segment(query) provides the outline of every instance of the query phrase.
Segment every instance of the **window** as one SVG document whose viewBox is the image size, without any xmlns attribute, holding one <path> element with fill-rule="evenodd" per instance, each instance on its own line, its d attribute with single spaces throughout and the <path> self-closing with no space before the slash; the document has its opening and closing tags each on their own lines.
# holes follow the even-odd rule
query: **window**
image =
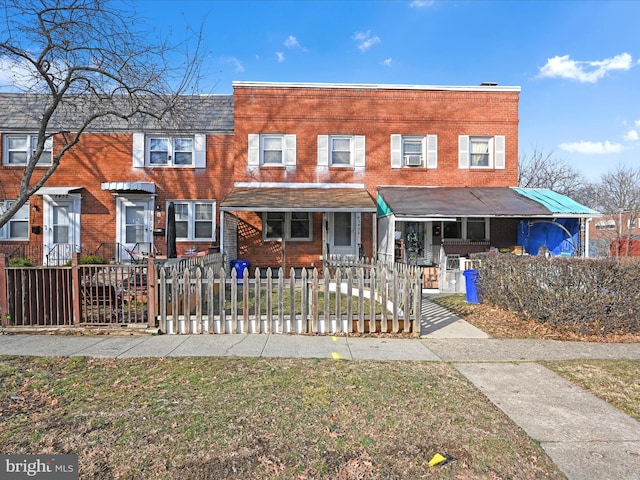
<svg viewBox="0 0 640 480">
<path fill-rule="evenodd" d="M 485 217 L 471 217 L 469 218 L 457 218 L 456 221 L 444 222 L 443 229 L 443 239 L 454 239 L 476 241 L 481 241 L 489 239 L 489 219 Z"/>
<path fill-rule="evenodd" d="M 265 212 L 263 215 L 263 237 L 265 241 L 294 240 L 303 241 L 312 239 L 311 224 L 311 212 Z"/>
<path fill-rule="evenodd" d="M 482 137 L 470 137 L 470 167 L 487 167 L 491 166 L 490 150 L 491 140 L 490 138 Z"/>
<path fill-rule="evenodd" d="M 11 134 L 4 135 L 3 144 L 4 145 L 3 160 L 4 165 L 26 165 L 31 157 L 35 152 L 37 148 L 37 135 Z M 52 161 L 52 137 L 45 139 L 44 149 L 38 161 L 37 165 L 51 165 Z"/>
<path fill-rule="evenodd" d="M 616 228 L 616 223 L 613 219 L 609 219 L 609 220 L 597 222 L 596 225 L 596 229 L 601 230 L 615 230 Z"/>
<path fill-rule="evenodd" d="M 27 201 L 0 230 L 0 239 L 15 240 L 29 240 L 29 204 Z M 6 201 L 4 202 L 0 201 L 0 214 L 7 210 L 13 203 L 13 201 Z"/>
<path fill-rule="evenodd" d="M 201 201 L 191 201 L 179 200 L 174 202 L 176 225 L 176 236 L 177 240 L 206 241 L 213 240 L 215 233 L 215 223 L 214 219 L 215 211 L 215 202 Z"/>
<path fill-rule="evenodd" d="M 459 135 L 459 169 L 505 169 L 505 136 L 475 136 Z"/>
<path fill-rule="evenodd" d="M 296 135 L 274 134 L 250 134 L 248 140 L 249 151 L 248 154 L 248 166 L 258 166 L 262 165 L 269 166 L 296 166 Z"/>
<path fill-rule="evenodd" d="M 169 136 L 165 135 L 147 135 L 136 132 L 133 136 L 133 167 L 143 167 L 147 166 L 160 167 L 185 167 L 206 168 L 206 135 L 202 134 Z"/>
<path fill-rule="evenodd" d="M 404 168 L 402 167 L 414 168 L 418 167 L 437 168 L 437 135 L 405 135 L 393 134 L 391 137 L 391 168 Z"/>
<path fill-rule="evenodd" d="M 365 167 L 365 137 L 357 135 L 318 135 L 318 166 L 345 167 Z"/>
<path fill-rule="evenodd" d="M 148 163 L 152 166 L 168 166 L 172 165 L 191 166 L 193 163 L 193 138 L 181 137 L 177 138 L 157 137 L 148 137 Z"/>
</svg>

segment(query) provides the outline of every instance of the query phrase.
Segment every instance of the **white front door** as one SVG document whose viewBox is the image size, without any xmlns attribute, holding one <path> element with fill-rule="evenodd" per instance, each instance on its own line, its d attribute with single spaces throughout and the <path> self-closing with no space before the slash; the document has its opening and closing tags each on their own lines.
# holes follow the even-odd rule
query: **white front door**
<svg viewBox="0 0 640 480">
<path fill-rule="evenodd" d="M 59 196 L 44 196 L 44 216 L 45 222 L 43 230 L 43 245 L 44 261 L 46 265 L 63 265 L 71 260 L 72 253 L 80 251 L 80 200 L 70 195 Z"/>
<path fill-rule="evenodd" d="M 333 212 L 329 214 L 329 229 L 328 233 L 329 239 L 329 254 L 334 255 L 357 257 L 358 254 L 359 228 L 357 215 L 352 212 Z"/>
<path fill-rule="evenodd" d="M 152 244 L 153 240 L 152 232 L 153 220 L 153 201 L 149 198 L 132 198 L 118 197 L 117 220 L 118 221 L 116 231 L 117 241 L 120 245 L 119 260 L 126 262 L 134 260 L 129 252 L 135 252 L 139 254 L 147 254 L 153 250 Z"/>
</svg>

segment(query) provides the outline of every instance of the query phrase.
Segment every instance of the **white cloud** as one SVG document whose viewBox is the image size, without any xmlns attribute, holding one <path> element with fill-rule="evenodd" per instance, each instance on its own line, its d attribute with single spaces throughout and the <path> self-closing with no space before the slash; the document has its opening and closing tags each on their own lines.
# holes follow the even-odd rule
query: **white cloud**
<svg viewBox="0 0 640 480">
<path fill-rule="evenodd" d="M 624 139 L 628 141 L 637 141 L 640 137 L 637 130 L 630 130 L 624 135 Z"/>
<path fill-rule="evenodd" d="M 38 83 L 35 71 L 25 60 L 19 61 L 6 57 L 0 57 L 0 89 L 7 91 L 13 91 L 16 89 L 30 89 L 35 87 Z"/>
<path fill-rule="evenodd" d="M 389 67 L 393 66 L 392 65 L 392 58 L 390 57 L 383 61 L 384 66 Z"/>
<path fill-rule="evenodd" d="M 409 5 L 412 8 L 421 8 L 428 7 L 432 6 L 435 2 L 434 0 L 412 0 Z"/>
<path fill-rule="evenodd" d="M 365 32 L 358 32 L 354 35 L 354 39 L 359 43 L 358 48 L 363 52 L 367 51 L 370 47 L 376 44 L 381 42 L 380 38 L 376 35 L 371 36 L 371 31 L 369 30 Z"/>
<path fill-rule="evenodd" d="M 636 127 L 640 127 L 640 120 L 636 120 L 634 123 Z"/>
<path fill-rule="evenodd" d="M 276 55 L 279 63 L 281 63 L 285 61 L 285 57 L 283 52 L 276 52 Z"/>
<path fill-rule="evenodd" d="M 606 75 L 611 71 L 618 70 L 629 70 L 634 64 L 631 54 L 623 53 L 603 60 L 593 61 L 579 61 L 570 59 L 569 55 L 557 56 L 548 59 L 547 64 L 541 68 L 539 76 L 542 78 L 563 78 L 577 81 L 583 83 L 595 83 Z"/>
<path fill-rule="evenodd" d="M 284 45 L 288 48 L 300 47 L 300 45 L 296 37 L 294 36 L 289 36 L 285 42 L 284 41 Z"/>
<path fill-rule="evenodd" d="M 561 143 L 558 147 L 562 150 L 569 152 L 585 154 L 604 154 L 617 153 L 625 149 L 620 143 L 612 143 L 608 141 L 600 142 L 580 141 L 582 142 L 575 142 Z"/>
<path fill-rule="evenodd" d="M 244 67 L 240 61 L 235 57 L 227 57 L 222 59 L 222 62 L 225 63 L 232 64 L 234 67 L 234 72 L 239 73 L 241 73 L 245 71 Z"/>
</svg>

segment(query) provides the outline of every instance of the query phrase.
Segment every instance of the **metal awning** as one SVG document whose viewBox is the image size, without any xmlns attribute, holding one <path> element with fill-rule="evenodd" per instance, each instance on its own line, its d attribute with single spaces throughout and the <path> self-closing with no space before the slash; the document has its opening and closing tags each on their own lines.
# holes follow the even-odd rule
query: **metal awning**
<svg viewBox="0 0 640 480">
<path fill-rule="evenodd" d="M 271 211 L 286 211 L 323 212 L 333 211 L 352 212 L 376 212 L 376 205 L 364 186 L 360 187 L 347 186 L 343 187 L 338 184 L 325 184 L 297 186 L 290 184 L 286 186 L 235 186 L 220 205 L 220 211 L 254 211 L 258 212 Z"/>
<path fill-rule="evenodd" d="M 378 216 L 393 214 L 399 219 L 419 217 L 446 220 L 451 217 L 492 217 L 533 218 L 596 216 L 600 214 L 566 197 L 549 190 L 537 189 L 529 195 L 522 193 L 531 189 L 519 189 L 507 187 L 378 187 Z M 558 208 L 561 204 L 565 208 Z"/>
<path fill-rule="evenodd" d="M 67 195 L 71 193 L 75 192 L 84 188 L 85 187 L 79 186 L 54 186 L 50 187 L 42 187 L 35 192 L 36 195 L 48 195 L 52 196 Z"/>
<path fill-rule="evenodd" d="M 122 181 L 120 182 L 106 182 L 101 184 L 101 189 L 110 191 L 115 192 L 142 192 L 151 194 L 155 193 L 156 187 L 155 183 L 149 182 L 136 182 Z"/>
</svg>

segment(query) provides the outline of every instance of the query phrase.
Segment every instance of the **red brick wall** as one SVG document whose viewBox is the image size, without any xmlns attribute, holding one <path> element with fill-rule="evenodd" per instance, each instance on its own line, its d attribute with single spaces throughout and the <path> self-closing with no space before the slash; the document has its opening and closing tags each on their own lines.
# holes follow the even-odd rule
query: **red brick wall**
<svg viewBox="0 0 640 480">
<path fill-rule="evenodd" d="M 259 88 L 247 86 L 236 86 L 234 90 L 235 102 L 235 132 L 234 159 L 235 181 L 363 183 L 374 197 L 378 185 L 482 186 L 517 186 L 518 134 L 518 92 L 483 92 L 306 88 Z M 293 167 L 247 168 L 248 135 L 266 132 L 296 134 L 297 146 L 297 165 Z M 438 138 L 438 169 L 391 169 L 390 164 L 390 134 L 436 134 Z M 458 135 L 504 135 L 506 139 L 506 168 L 502 170 L 459 170 L 458 165 Z M 366 169 L 317 167 L 317 134 L 350 134 L 366 136 Z"/>
<path fill-rule="evenodd" d="M 116 201 L 113 193 L 101 189 L 102 182 L 135 181 L 152 182 L 156 184 L 156 205 L 160 207 L 160 216 L 154 216 L 155 228 L 165 228 L 165 206 L 168 199 L 200 199 L 215 200 L 217 207 L 231 189 L 233 184 L 230 154 L 232 150 L 233 135 L 208 135 L 207 140 L 207 169 L 158 167 L 133 168 L 132 156 L 133 134 L 86 133 L 81 138 L 80 143 L 64 156 L 54 175 L 47 181 L 46 186 L 82 186 L 81 219 L 81 239 L 83 251 L 94 252 L 102 242 L 116 242 Z M 24 167 L 6 167 L 2 167 L 2 193 L 8 198 L 15 198 Z M 40 209 L 35 213 L 32 209 L 31 225 L 43 225 L 42 210 L 42 197 L 35 195 L 29 201 Z M 199 250 L 207 249 L 212 242 L 178 242 L 179 253 L 194 246 Z M 160 252 L 165 252 L 165 239 L 161 236 L 153 238 Z M 31 234 L 31 242 L 42 242 L 42 235 Z M 33 180 L 38 178 L 44 167 L 37 167 Z M 15 175 L 14 180 L 10 182 L 5 181 L 8 174 Z M 219 214 L 216 213 L 216 226 L 219 231 Z"/>
</svg>

